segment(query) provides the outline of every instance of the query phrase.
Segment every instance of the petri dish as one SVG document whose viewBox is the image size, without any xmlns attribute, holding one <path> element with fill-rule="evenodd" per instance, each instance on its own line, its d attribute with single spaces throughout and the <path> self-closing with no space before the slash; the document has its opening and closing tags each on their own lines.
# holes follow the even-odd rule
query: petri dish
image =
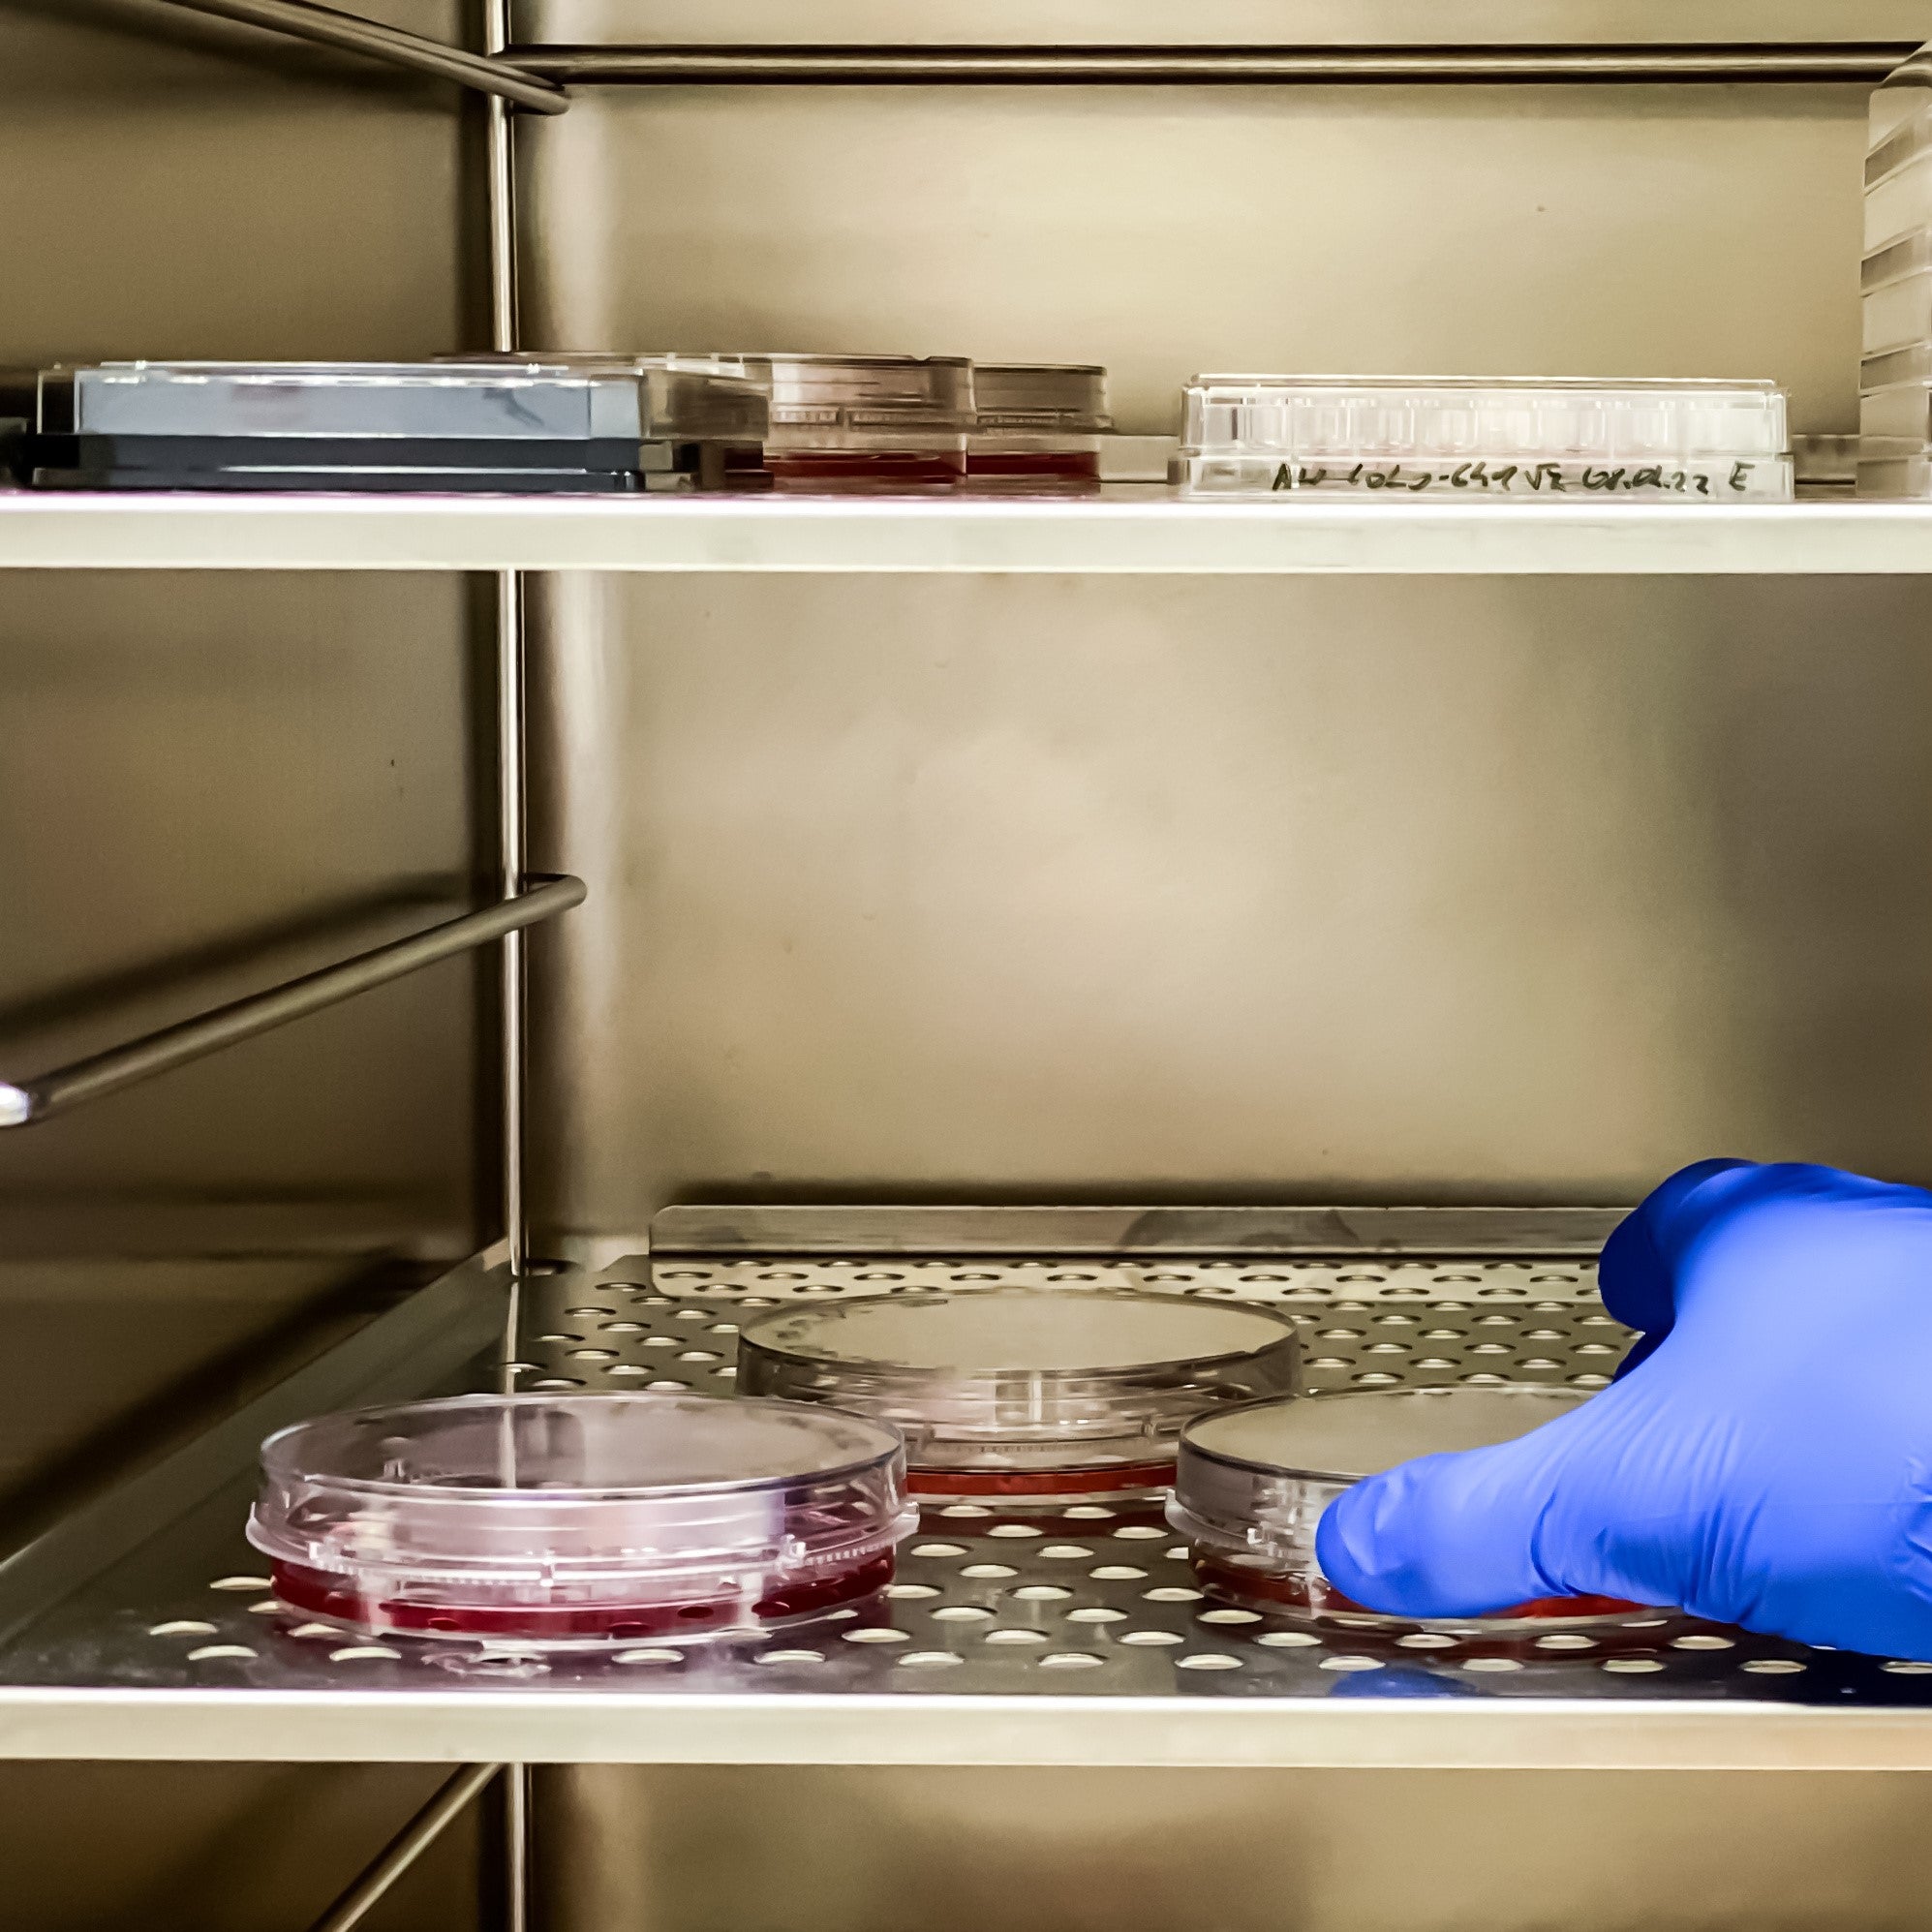
<svg viewBox="0 0 1932 1932">
<path fill-rule="evenodd" d="M 893 493 L 955 488 L 966 478 L 966 436 L 976 423 L 972 364 L 963 357 L 766 353 L 676 355 L 666 359 L 672 368 L 721 373 L 747 381 L 765 395 L 770 413 L 764 462 L 771 485 L 784 491 Z"/>
<path fill-rule="evenodd" d="M 672 1635 L 681 1640 L 757 1633 L 863 1600 L 892 1580 L 897 1546 L 917 1524 L 905 1491 L 904 1444 L 881 1423 L 791 1403 L 646 1395 L 466 1396 L 352 1411 L 300 1424 L 268 1438 L 261 1451 L 262 1481 L 246 1534 L 272 1564 L 275 1594 L 291 1608 L 379 1635 L 473 1641 L 529 1649 L 593 1649 Z"/>
<path fill-rule="evenodd" d="M 967 470 L 974 486 L 1021 490 L 1085 490 L 1096 488 L 1101 480 L 1102 439 L 1114 426 L 1107 403 L 1107 371 L 1096 364 L 974 364 L 975 426 L 968 443 Z"/>
<path fill-rule="evenodd" d="M 1658 1615 L 1655 1608 L 1602 1597 L 1555 1597 L 1501 1607 L 1476 1617 L 1414 1620 L 1370 1612 L 1336 1590 L 1321 1572 L 1315 1551 L 1316 1527 L 1327 1505 L 1354 1483 L 1420 1456 L 1467 1450 L 1510 1441 L 1577 1408 L 1586 1395 L 1548 1386 L 1504 1384 L 1489 1388 L 1412 1388 L 1329 1394 L 1295 1401 L 1261 1402 L 1197 1419 L 1182 1433 L 1169 1522 L 1189 1542 L 1196 1578 L 1211 1593 L 1248 1608 L 1344 1620 L 1353 1627 L 1480 1632 L 1616 1623 Z"/>
<path fill-rule="evenodd" d="M 1052 1503 L 1084 1498 L 1145 1496 L 1169 1485 L 1181 1426 L 1200 1412 L 1299 1389 L 1301 1351 L 1293 1322 L 1267 1309 L 1110 1291 L 989 1290 L 957 1294 L 883 1297 L 784 1309 L 746 1327 L 739 1340 L 739 1385 L 748 1393 L 827 1404 L 889 1424 L 906 1438 L 910 1489 L 918 1496 Z"/>
<path fill-rule="evenodd" d="M 1185 493 L 1201 497 L 1357 494 L 1404 500 L 1730 503 L 1789 500 L 1794 492 L 1786 393 L 1771 382 L 1689 379 L 1602 381 L 1590 379 L 1204 374 L 1184 385 L 1182 442 L 1171 475 Z"/>
</svg>

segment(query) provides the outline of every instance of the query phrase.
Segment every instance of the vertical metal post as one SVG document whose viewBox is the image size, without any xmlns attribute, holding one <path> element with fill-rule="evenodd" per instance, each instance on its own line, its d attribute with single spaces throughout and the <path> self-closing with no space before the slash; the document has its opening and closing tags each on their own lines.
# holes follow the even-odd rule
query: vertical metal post
<svg viewBox="0 0 1932 1932">
<path fill-rule="evenodd" d="M 525 1163 L 527 963 L 523 935 L 514 933 L 504 941 L 502 992 L 502 1188 L 512 1284 L 504 1352 L 506 1365 L 515 1357 L 523 1275 L 528 1256 Z M 524 593 L 520 572 L 505 571 L 498 576 L 496 607 L 500 862 L 505 895 L 520 890 L 527 863 L 526 822 Z M 487 103 L 487 208 L 492 349 L 501 353 L 520 347 L 513 122 L 508 102 L 494 96 Z M 513 1762 L 503 1766 L 502 1799 L 504 1932 L 530 1932 L 530 1767 Z M 498 56 L 511 43 L 510 0 L 482 0 L 484 52 Z M 515 1378 L 506 1365 L 505 1387 Z"/>
<path fill-rule="evenodd" d="M 504 1932 L 531 1932 L 530 1899 L 531 1887 L 530 1855 L 532 1840 L 531 1796 L 531 1769 L 527 1763 L 510 1763 L 504 1765 L 502 1802 L 505 1850 L 504 1886 L 506 1904 Z"/>
<path fill-rule="evenodd" d="M 500 854 L 504 896 L 519 891 L 526 865 L 524 628 L 523 588 L 519 572 L 500 573 L 497 590 L 497 653 Z M 513 935 L 505 944 L 503 959 L 503 1181 L 506 1226 L 512 1274 L 521 1274 L 527 1253 L 523 1143 L 525 1089 L 526 954 L 522 937 Z M 487 104 L 488 261 L 491 290 L 491 346 L 500 352 L 517 349 L 519 329 L 513 123 L 508 103 L 495 96 Z M 510 42 L 510 0 L 483 0 L 485 52 L 499 55 Z"/>
</svg>

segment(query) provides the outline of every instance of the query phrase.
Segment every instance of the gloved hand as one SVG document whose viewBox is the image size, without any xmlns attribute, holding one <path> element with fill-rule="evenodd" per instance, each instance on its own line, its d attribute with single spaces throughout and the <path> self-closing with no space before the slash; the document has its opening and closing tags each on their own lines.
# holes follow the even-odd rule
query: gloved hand
<svg viewBox="0 0 1932 1932">
<path fill-rule="evenodd" d="M 1318 1528 L 1317 1555 L 1329 1579 L 1368 1610 L 1408 1616 L 1466 1616 L 1549 1595 L 1593 1594 L 1683 1608 L 1702 1617 L 1840 1648 L 1932 1661 L 1932 1194 L 1820 1167 L 1708 1160 L 1671 1177 L 1615 1230 L 1603 1252 L 1599 1282 L 1610 1312 L 1642 1334 L 1617 1381 L 1579 1408 L 1509 1445 L 1422 1458 L 1357 1485 L 1332 1503 Z"/>
</svg>

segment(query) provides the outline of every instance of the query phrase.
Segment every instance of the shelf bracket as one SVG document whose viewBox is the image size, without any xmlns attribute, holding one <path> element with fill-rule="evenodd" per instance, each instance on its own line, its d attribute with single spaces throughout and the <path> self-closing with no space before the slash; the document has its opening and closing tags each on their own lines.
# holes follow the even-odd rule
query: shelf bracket
<svg viewBox="0 0 1932 1932">
<path fill-rule="evenodd" d="M 555 916 L 582 903 L 587 891 L 581 878 L 560 874 L 492 905 L 51 1071 L 23 1085 L 0 1082 L 0 1129 L 30 1126 L 84 1102 L 103 1097 L 341 1002 L 453 956 L 479 947 Z"/>
</svg>

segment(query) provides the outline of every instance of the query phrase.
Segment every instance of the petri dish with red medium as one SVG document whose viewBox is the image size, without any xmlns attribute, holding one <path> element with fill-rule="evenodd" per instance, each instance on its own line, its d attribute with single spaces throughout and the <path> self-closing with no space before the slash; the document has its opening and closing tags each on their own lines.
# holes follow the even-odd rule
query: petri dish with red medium
<svg viewBox="0 0 1932 1932">
<path fill-rule="evenodd" d="M 739 1384 L 746 1392 L 829 1405 L 889 1425 L 906 1438 L 910 1490 L 921 1499 L 1047 1506 L 1156 1496 L 1170 1485 L 1181 1426 L 1196 1414 L 1299 1389 L 1301 1353 L 1293 1322 L 1268 1309 L 1125 1292 L 1040 1289 L 883 1297 L 800 1305 L 761 1317 L 740 1334 Z"/>
<path fill-rule="evenodd" d="M 666 358 L 670 367 L 713 371 L 746 381 L 768 398 L 769 425 L 765 442 L 765 471 L 774 489 L 808 493 L 919 493 L 956 488 L 966 479 L 966 437 L 976 424 L 972 365 L 966 357 L 764 353 L 678 355 Z"/>
<path fill-rule="evenodd" d="M 1335 1620 L 1355 1628 L 1434 1629 L 1481 1634 L 1655 1621 L 1658 1609 L 1602 1596 L 1547 1597 L 1456 1619 L 1416 1619 L 1379 1615 L 1348 1598 L 1322 1574 L 1315 1550 L 1316 1528 L 1329 1503 L 1357 1482 L 1418 1457 L 1507 1443 L 1573 1410 L 1588 1397 L 1578 1392 L 1526 1383 L 1482 1388 L 1412 1388 L 1325 1394 L 1295 1401 L 1261 1402 L 1197 1418 L 1182 1431 L 1169 1522 L 1187 1540 L 1197 1579 L 1211 1593 L 1246 1608 Z"/>
<path fill-rule="evenodd" d="M 1107 370 L 1099 365 L 978 363 L 973 367 L 976 423 L 968 444 L 967 472 L 974 488 L 1020 492 L 1077 493 L 1098 489 L 1101 478 L 1101 439 L 1114 427 L 1107 401 Z"/>
<path fill-rule="evenodd" d="M 665 1395 L 547 1395 L 464 1396 L 345 1412 L 293 1426 L 263 1443 L 261 1485 L 246 1533 L 271 1563 L 275 1595 L 291 1608 L 379 1636 L 469 1641 L 526 1650 L 595 1650 L 650 1639 L 751 1636 L 861 1602 L 892 1580 L 897 1546 L 917 1524 L 905 1491 L 904 1443 L 881 1423 L 799 1404 Z"/>
</svg>

